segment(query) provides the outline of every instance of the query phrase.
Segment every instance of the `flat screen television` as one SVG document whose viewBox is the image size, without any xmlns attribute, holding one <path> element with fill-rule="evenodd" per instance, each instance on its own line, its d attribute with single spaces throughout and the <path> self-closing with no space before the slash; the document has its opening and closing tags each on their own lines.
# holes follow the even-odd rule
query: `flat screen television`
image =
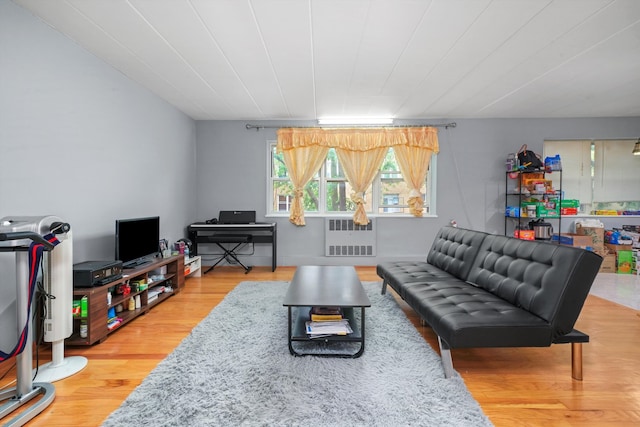
<svg viewBox="0 0 640 427">
<path fill-rule="evenodd" d="M 159 253 L 160 217 L 155 217 L 120 219 L 116 220 L 115 227 L 115 259 L 123 262 L 123 268 L 132 268 L 150 262 L 152 257 Z"/>
</svg>

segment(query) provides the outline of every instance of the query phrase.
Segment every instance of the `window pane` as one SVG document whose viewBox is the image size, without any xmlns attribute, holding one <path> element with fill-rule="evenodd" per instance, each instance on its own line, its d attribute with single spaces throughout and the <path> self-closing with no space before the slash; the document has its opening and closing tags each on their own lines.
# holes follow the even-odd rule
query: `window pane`
<svg viewBox="0 0 640 427">
<path fill-rule="evenodd" d="M 382 174 L 384 176 L 388 174 L 395 175 L 399 175 L 397 177 L 402 178 L 398 171 L 401 170 L 400 169 L 395 158 L 395 154 L 393 148 L 389 148 L 386 155 L 381 168 Z"/>
<path fill-rule="evenodd" d="M 383 212 L 388 213 L 403 213 L 405 208 L 399 207 L 392 207 L 397 206 L 401 204 L 400 201 L 400 194 L 384 194 L 381 207 Z"/>
<path fill-rule="evenodd" d="M 289 197 L 293 194 L 293 187 L 289 181 L 279 181 L 275 180 L 277 181 L 273 181 L 273 198 L 274 206 L 272 206 L 273 212 L 288 212 L 289 210 L 287 205 L 282 205 L 281 201 Z"/>
<path fill-rule="evenodd" d="M 396 160 L 394 150 L 390 148 L 383 164 L 380 176 L 380 197 L 378 213 L 410 213 L 408 205 L 408 200 L 410 195 L 410 191 L 404 180 L 401 172 Z M 420 189 L 424 200 L 427 188 L 426 183 Z M 429 213 L 428 206 L 425 212 Z M 430 177 L 428 173 L 427 179 Z"/>
<path fill-rule="evenodd" d="M 594 190 L 594 203 L 604 202 L 615 203 L 640 201 L 640 158 L 631 154 L 635 144 L 635 140 L 617 140 L 615 141 L 594 141 L 595 151 Z"/>
<path fill-rule="evenodd" d="M 291 196 L 284 196 L 282 195 L 278 197 L 278 207 L 277 211 L 280 212 L 286 212 L 290 211 L 290 209 L 292 198 Z"/>
<path fill-rule="evenodd" d="M 327 179 L 340 178 L 345 180 L 345 176 L 341 166 L 340 166 L 335 148 L 330 148 L 328 152 L 327 157 L 325 163 L 325 175 Z"/>
<path fill-rule="evenodd" d="M 293 198 L 293 186 L 289 180 L 273 180 L 273 212 L 290 212 L 291 205 Z M 319 184 L 318 180 L 312 180 L 305 188 L 303 198 L 303 204 L 305 211 L 309 212 L 318 211 L 318 206 Z"/>
<path fill-rule="evenodd" d="M 275 143 L 272 147 L 271 166 L 271 176 L 275 178 L 284 178 L 288 177 L 288 173 L 283 157 L 283 153 L 276 153 L 276 147 Z"/>
<path fill-rule="evenodd" d="M 319 180 L 311 180 L 305 187 L 303 202 L 304 210 L 307 212 L 319 212 Z"/>
<path fill-rule="evenodd" d="M 356 207 L 355 203 L 351 200 L 351 195 L 353 191 L 349 183 L 345 181 L 328 181 L 326 184 L 326 212 L 354 212 Z M 366 212 L 372 212 L 372 188 L 370 185 L 364 196 L 365 201 L 364 206 Z"/>
<path fill-rule="evenodd" d="M 355 211 L 355 206 L 350 198 L 351 188 L 346 181 L 329 181 L 326 185 L 327 190 L 326 195 L 326 209 L 330 212 L 340 212 Z"/>
</svg>

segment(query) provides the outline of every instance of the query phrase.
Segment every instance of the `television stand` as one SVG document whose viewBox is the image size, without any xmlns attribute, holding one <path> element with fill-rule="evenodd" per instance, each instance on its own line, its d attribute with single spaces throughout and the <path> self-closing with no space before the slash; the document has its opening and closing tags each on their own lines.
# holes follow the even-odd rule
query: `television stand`
<svg viewBox="0 0 640 427">
<path fill-rule="evenodd" d="M 108 336 L 139 316 L 148 312 L 157 304 L 180 292 L 184 288 L 185 280 L 184 255 L 180 254 L 166 258 L 147 259 L 146 264 L 126 270 L 122 277 L 104 285 L 86 288 L 73 288 L 73 299 L 78 301 L 85 297 L 88 301 L 88 309 L 86 316 L 73 317 L 73 334 L 65 340 L 67 345 L 91 345 L 95 343 L 104 341 Z M 118 294 L 118 286 L 130 282 L 131 289 L 129 294 Z M 129 302 L 132 297 L 140 300 L 140 307 L 129 311 Z M 115 310 L 115 320 L 109 317 L 109 309 L 120 306 L 121 311 Z M 86 336 L 80 334 L 81 325 L 86 325 Z M 139 287 L 138 282 L 146 282 L 146 287 Z M 107 305 L 109 291 L 111 294 L 111 304 Z M 161 268 L 163 273 L 157 273 Z"/>
<path fill-rule="evenodd" d="M 146 259 L 140 259 L 138 260 L 130 261 L 126 263 L 123 263 L 123 269 L 133 269 L 138 267 L 149 263 L 153 261 Z"/>
</svg>

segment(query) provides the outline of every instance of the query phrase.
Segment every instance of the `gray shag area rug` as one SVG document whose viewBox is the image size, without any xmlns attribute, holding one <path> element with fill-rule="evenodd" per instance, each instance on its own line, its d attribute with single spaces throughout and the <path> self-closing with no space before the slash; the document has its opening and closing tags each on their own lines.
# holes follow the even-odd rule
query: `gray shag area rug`
<svg viewBox="0 0 640 427">
<path fill-rule="evenodd" d="M 103 426 L 437 426 L 492 426 L 457 374 L 453 378 L 445 379 L 439 356 L 433 351 L 406 317 L 391 295 L 380 295 L 380 283 L 369 282 L 363 284 L 373 305 L 366 310 L 366 344 L 364 354 L 358 359 L 291 356 L 287 344 L 287 309 L 282 304 L 288 282 L 242 282 L 164 359 L 105 421 Z M 323 351 L 344 351 L 339 345 L 327 344 Z"/>
</svg>

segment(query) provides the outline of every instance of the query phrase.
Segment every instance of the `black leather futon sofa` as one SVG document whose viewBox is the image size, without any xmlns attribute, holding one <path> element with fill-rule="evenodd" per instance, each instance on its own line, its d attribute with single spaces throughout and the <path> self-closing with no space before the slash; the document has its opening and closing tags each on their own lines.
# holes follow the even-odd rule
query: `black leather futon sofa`
<svg viewBox="0 0 640 427">
<path fill-rule="evenodd" d="M 390 285 L 438 336 L 442 363 L 447 378 L 454 374 L 450 349 L 482 347 L 543 347 L 558 343 L 572 343 L 572 378 L 582 380 L 582 343 L 590 341 L 588 335 L 573 329 L 602 261 L 599 255 L 582 249 L 539 241 L 530 241 L 448 226 L 440 230 L 427 255 L 426 261 L 389 262 L 377 264 L 377 273 L 382 279 L 382 294 Z"/>
</svg>

